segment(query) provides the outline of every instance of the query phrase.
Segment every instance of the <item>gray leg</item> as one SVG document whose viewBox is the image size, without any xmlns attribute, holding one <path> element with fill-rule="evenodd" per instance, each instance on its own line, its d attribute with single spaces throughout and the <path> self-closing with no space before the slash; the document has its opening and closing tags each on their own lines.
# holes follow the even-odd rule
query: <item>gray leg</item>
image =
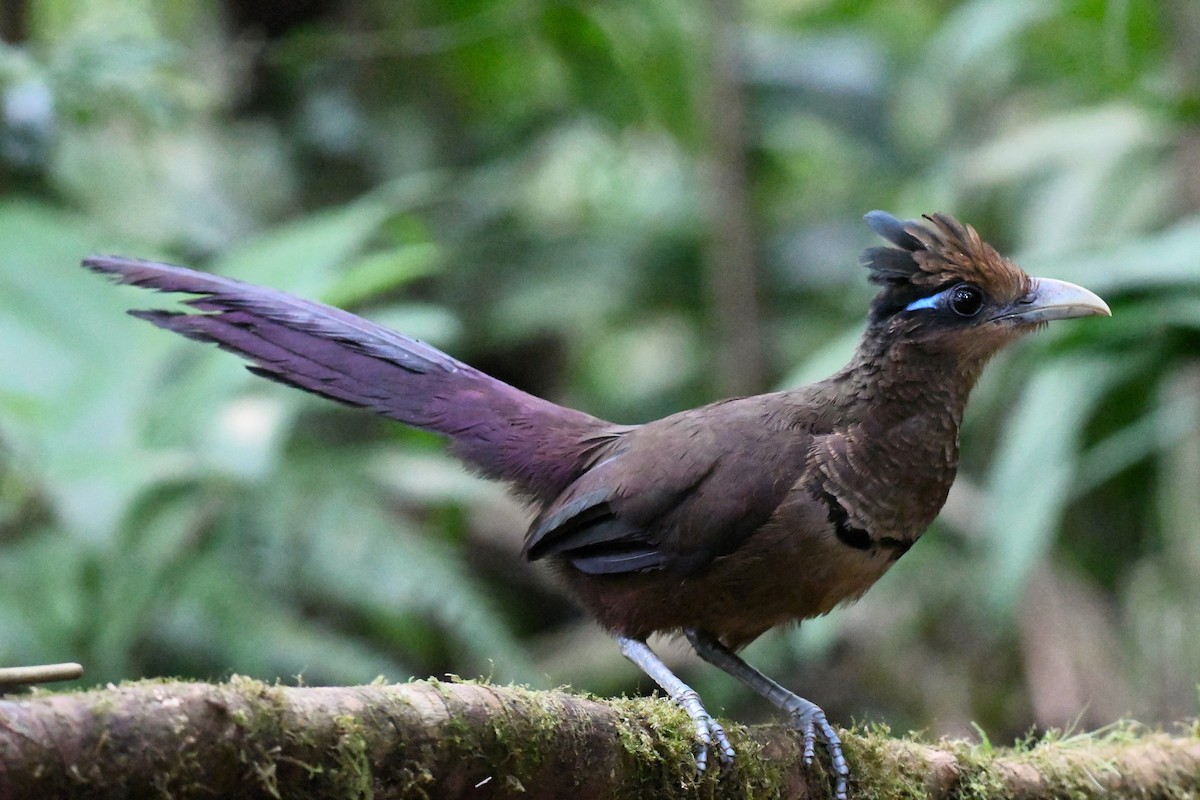
<svg viewBox="0 0 1200 800">
<path fill-rule="evenodd" d="M 678 704 L 688 713 L 694 724 L 697 738 L 700 743 L 696 756 L 697 770 L 702 772 L 706 769 L 708 748 L 714 741 L 719 749 L 722 763 L 730 763 L 735 753 L 723 728 L 705 709 L 697 692 L 678 678 L 643 641 L 618 636 L 617 640 L 624 655 L 650 677 Z"/>
<path fill-rule="evenodd" d="M 710 634 L 694 629 L 687 629 L 685 633 L 694 650 L 700 657 L 738 679 L 777 707 L 790 715 L 803 736 L 805 765 L 811 765 L 815 755 L 815 741 L 818 732 L 823 740 L 836 776 L 835 793 L 836 800 L 846 800 L 849 769 L 841 749 L 840 739 L 829 723 L 823 710 L 816 705 L 786 689 L 750 665 Z"/>
</svg>

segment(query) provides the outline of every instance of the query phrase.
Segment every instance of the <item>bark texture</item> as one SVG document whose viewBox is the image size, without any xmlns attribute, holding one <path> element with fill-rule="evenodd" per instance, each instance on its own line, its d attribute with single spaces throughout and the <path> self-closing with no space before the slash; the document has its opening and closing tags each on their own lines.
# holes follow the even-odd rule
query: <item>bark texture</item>
<svg viewBox="0 0 1200 800">
<path fill-rule="evenodd" d="M 795 736 L 783 727 L 730 728 L 739 761 L 699 778 L 694 776 L 689 722 L 671 703 L 660 699 L 601 701 L 564 693 L 464 683 L 419 682 L 340 688 L 283 687 L 235 677 L 227 683 L 141 682 L 76 693 L 10 696 L 0 700 L 0 799 L 156 797 L 191 798 L 457 798 L 826 797 L 830 784 L 823 768 L 804 769 Z M 1200 729 L 1177 736 L 1136 731 L 1127 726 L 1105 734 L 1042 742 L 1019 753 L 960 742 L 925 744 L 889 738 L 884 731 L 846 733 L 845 750 L 853 773 L 852 796 L 897 798 L 1186 797 L 1200 794 Z"/>
</svg>

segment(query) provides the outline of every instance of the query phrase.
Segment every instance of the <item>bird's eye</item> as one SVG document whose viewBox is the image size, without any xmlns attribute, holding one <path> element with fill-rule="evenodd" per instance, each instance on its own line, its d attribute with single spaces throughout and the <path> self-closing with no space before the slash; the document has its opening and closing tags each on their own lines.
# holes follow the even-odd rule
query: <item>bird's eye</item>
<svg viewBox="0 0 1200 800">
<path fill-rule="evenodd" d="M 978 288 L 969 284 L 961 284 L 952 290 L 949 299 L 949 306 L 957 314 L 964 317 L 972 317 L 979 313 L 983 305 L 983 292 Z"/>
</svg>

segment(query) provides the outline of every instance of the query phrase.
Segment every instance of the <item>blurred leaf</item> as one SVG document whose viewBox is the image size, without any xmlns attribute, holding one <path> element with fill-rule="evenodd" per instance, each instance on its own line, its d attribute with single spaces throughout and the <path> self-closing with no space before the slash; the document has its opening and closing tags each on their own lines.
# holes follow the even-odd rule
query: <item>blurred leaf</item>
<svg viewBox="0 0 1200 800">
<path fill-rule="evenodd" d="M 399 496 L 425 503 L 471 503 L 486 506 L 513 502 L 504 488 L 495 483 L 473 475 L 459 462 L 443 451 L 439 439 L 438 452 L 424 453 L 413 450 L 389 450 L 373 454 L 367 461 L 373 475 L 382 485 L 395 491 Z"/>
<path fill-rule="evenodd" d="M 934 37 L 929 41 L 930 68 L 962 78 L 961 73 L 973 66 L 981 67 L 974 74 L 982 73 L 986 77 L 1006 77 L 997 63 L 1011 59 L 1014 54 L 1014 40 L 1034 25 L 1055 15 L 1057 9 L 1055 4 L 1033 0 L 973 0 L 960 4 L 949 14 Z"/>
<path fill-rule="evenodd" d="M 1169 130 L 1160 117 L 1131 102 L 1086 109 L 1073 109 L 998 131 L 992 139 L 963 157 L 960 165 L 967 189 L 1025 182 L 1028 194 L 1021 223 L 1025 246 L 1044 249 L 1061 249 L 1087 242 L 1094 237 L 1115 235 L 1128 223 L 1129 208 L 1097 202 L 1116 186 L 1128 161 L 1166 145 Z M 1156 173 L 1143 167 L 1137 175 L 1162 183 Z M 1156 207 L 1146 214 L 1162 210 Z"/>
<path fill-rule="evenodd" d="M 151 641 L 163 651 L 153 659 L 162 674 L 195 670 L 197 665 L 209 665 L 208 677 L 215 679 L 228 674 L 230 665 L 236 665 L 236 672 L 266 679 L 299 677 L 307 685 L 349 685 L 367 683 L 379 676 L 398 681 L 414 676 L 411 669 L 366 641 L 304 616 L 293 601 L 260 589 L 220 563 L 208 562 L 191 571 L 177 603 L 161 610 L 154 620 Z"/>
<path fill-rule="evenodd" d="M 350 306 L 398 287 L 410 281 L 436 273 L 440 267 L 440 252 L 435 245 L 426 243 L 409 245 L 371 254 L 355 262 L 323 296 L 324 302 L 336 306 Z"/>
<path fill-rule="evenodd" d="M 265 498 L 269 504 L 259 516 L 270 525 L 265 531 L 284 555 L 267 577 L 311 605 L 353 608 L 366 615 L 414 615 L 434 622 L 446 637 L 456 642 L 462 657 L 472 659 L 476 669 L 489 670 L 488 659 L 494 660 L 499 678 L 530 673 L 529 666 L 486 593 L 465 570 L 449 543 L 422 536 L 403 517 L 387 511 L 387 495 L 366 486 L 358 464 L 335 464 L 326 456 L 303 471 L 295 469 L 270 488 Z"/>
<path fill-rule="evenodd" d="M 155 347 L 142 347 L 140 340 L 126 336 L 131 321 L 122 315 L 121 299 L 98 279 L 77 266 L 89 247 L 88 233 L 78 219 L 29 203 L 11 202 L 0 207 L 0 235 L 12 243 L 0 255 L 0 305 L 13 342 L 24 345 L 1 354 L 0 413 L 13 412 L 8 439 L 46 473 L 47 489 L 60 513 L 76 533 L 104 537 L 114 532 L 124 508 L 147 480 L 165 466 L 163 461 L 145 456 L 132 440 L 141 398 L 145 396 L 145 370 Z M 114 346 L 123 349 L 123 358 L 113 359 Z M 15 403 L 4 403 L 5 398 L 24 398 Z"/>
<path fill-rule="evenodd" d="M 211 267 L 212 271 L 250 282 L 283 289 L 303 297 L 323 296 L 335 282 L 334 268 L 360 253 L 370 239 L 391 213 L 387 205 L 372 199 L 367 199 L 335 209 L 319 212 L 272 230 L 218 259 Z"/>
<path fill-rule="evenodd" d="M 1022 262 L 1033 274 L 1049 274 L 1084 284 L 1100 292 L 1111 290 L 1144 290 L 1183 286 L 1200 287 L 1200 274 L 1195 255 L 1200 251 L 1200 218 L 1192 217 L 1179 222 L 1163 232 L 1074 254 L 1062 253 L 1053 256 L 1034 253 L 1022 258 Z M 1171 302 L 1175 299 L 1166 295 L 1164 301 Z"/>
<path fill-rule="evenodd" d="M 84 632 L 86 601 L 84 593 L 83 571 L 92 553 L 60 533 L 46 530 L 21 542 L 0 549 L 0 607 L 5 611 L 0 616 L 0 660 L 7 664 L 30 662 L 30 655 L 47 655 L 53 659 L 74 660 L 82 657 L 77 646 Z"/>
<path fill-rule="evenodd" d="M 792 371 L 780 384 L 782 388 L 798 388 L 826 378 L 836 373 L 849 362 L 863 334 L 861 327 L 855 326 L 847 329 L 815 353 L 803 364 Z"/>
<path fill-rule="evenodd" d="M 1012 409 L 988 481 L 990 495 L 986 523 L 989 570 L 989 583 L 985 592 L 987 604 L 996 609 L 1009 610 L 1019 599 L 1022 586 L 1033 568 L 1042 562 L 1071 495 L 1070 488 L 1078 467 L 1083 427 L 1089 414 L 1107 391 L 1124 376 L 1129 365 L 1109 359 L 1075 357 L 1061 359 L 1034 372 Z"/>
<path fill-rule="evenodd" d="M 86 120 L 102 115 L 111 116 L 114 111 L 127 111 L 152 123 L 159 122 L 181 113 L 185 94 L 182 85 L 186 77 L 180 70 L 183 52 L 179 44 L 148 32 L 122 32 L 111 17 L 102 25 L 82 25 L 54 42 L 49 68 L 57 103 L 64 113 Z"/>
</svg>

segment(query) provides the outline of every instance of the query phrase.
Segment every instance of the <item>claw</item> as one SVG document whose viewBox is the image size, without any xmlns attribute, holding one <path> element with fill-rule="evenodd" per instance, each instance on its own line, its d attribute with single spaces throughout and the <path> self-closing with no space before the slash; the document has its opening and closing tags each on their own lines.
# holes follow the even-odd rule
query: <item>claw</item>
<svg viewBox="0 0 1200 800">
<path fill-rule="evenodd" d="M 847 800 L 849 768 L 842 750 L 840 738 L 829 723 L 823 709 L 809 702 L 806 707 L 793 713 L 794 723 L 803 736 L 803 758 L 806 766 L 811 766 L 815 758 L 815 746 L 818 733 L 823 741 L 833 770 L 836 776 L 834 794 L 835 800 Z"/>
<path fill-rule="evenodd" d="M 720 749 L 719 757 L 722 765 L 727 766 L 733 762 L 735 755 L 735 751 L 728 739 L 725 729 L 717 722 L 715 718 L 709 717 L 709 728 L 715 742 L 719 745 Z"/>
<path fill-rule="evenodd" d="M 672 697 L 692 718 L 696 733 L 696 737 L 699 743 L 696 750 L 696 765 L 698 774 L 704 774 L 708 765 L 708 750 L 715 742 L 719 751 L 719 760 L 724 765 L 731 763 L 735 753 L 724 729 L 705 709 L 697 693 L 693 690 L 687 688 Z"/>
</svg>

